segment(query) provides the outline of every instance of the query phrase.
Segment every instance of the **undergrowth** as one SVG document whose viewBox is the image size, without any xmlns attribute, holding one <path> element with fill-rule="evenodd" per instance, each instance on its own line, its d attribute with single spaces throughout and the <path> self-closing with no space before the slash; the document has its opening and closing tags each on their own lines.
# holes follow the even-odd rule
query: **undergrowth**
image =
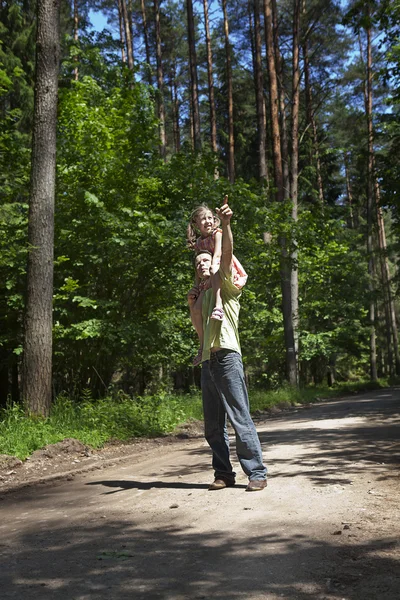
<svg viewBox="0 0 400 600">
<path fill-rule="evenodd" d="M 116 440 L 126 441 L 135 437 L 164 435 L 170 433 L 179 425 L 189 420 L 202 418 L 201 397 L 199 391 L 188 395 L 178 395 L 162 394 L 133 399 L 125 395 L 112 398 L 93 400 L 86 394 L 80 402 L 74 402 L 64 396 L 59 396 L 53 404 L 50 418 L 28 417 L 20 406 L 12 403 L 0 411 L 0 454 L 14 455 L 21 459 L 25 459 L 35 450 L 70 437 L 75 438 L 94 448 L 102 447 L 107 441 Z M 271 391 L 250 391 L 251 411 L 263 410 L 279 404 L 291 405 L 311 403 L 322 399 L 386 386 L 387 382 L 381 381 L 378 383 L 362 382 L 343 384 L 333 388 L 323 387 L 312 387 L 301 389 L 284 387 Z"/>
</svg>

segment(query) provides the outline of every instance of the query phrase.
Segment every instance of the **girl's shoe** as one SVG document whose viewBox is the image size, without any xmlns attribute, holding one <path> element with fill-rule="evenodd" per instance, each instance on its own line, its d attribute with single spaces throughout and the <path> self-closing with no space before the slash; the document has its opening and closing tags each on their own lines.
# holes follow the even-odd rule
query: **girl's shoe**
<svg viewBox="0 0 400 600">
<path fill-rule="evenodd" d="M 215 307 L 213 310 L 213 311 L 210 318 L 213 320 L 222 321 L 224 316 L 224 310 L 221 308 Z"/>
<path fill-rule="evenodd" d="M 193 366 L 197 366 L 201 363 L 202 359 L 202 348 L 199 348 L 199 350 L 197 354 L 194 358 L 192 362 Z"/>
</svg>

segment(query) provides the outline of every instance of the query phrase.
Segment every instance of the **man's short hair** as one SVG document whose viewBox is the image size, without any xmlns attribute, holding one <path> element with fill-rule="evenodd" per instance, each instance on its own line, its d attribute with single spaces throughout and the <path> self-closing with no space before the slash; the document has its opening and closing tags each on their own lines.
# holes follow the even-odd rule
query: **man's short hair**
<svg viewBox="0 0 400 600">
<path fill-rule="evenodd" d="M 209 250 L 202 250 L 197 252 L 196 252 L 195 256 L 195 260 L 199 255 L 206 254 L 207 254 L 212 258 L 213 255 L 212 254 Z"/>
<path fill-rule="evenodd" d="M 209 255 L 211 260 L 212 260 L 212 256 L 213 256 L 211 252 L 207 250 L 201 250 L 203 251 L 198 251 L 194 254 L 193 259 L 193 265 L 195 269 L 196 270 L 197 270 L 197 266 L 196 261 L 197 257 L 204 254 Z"/>
</svg>

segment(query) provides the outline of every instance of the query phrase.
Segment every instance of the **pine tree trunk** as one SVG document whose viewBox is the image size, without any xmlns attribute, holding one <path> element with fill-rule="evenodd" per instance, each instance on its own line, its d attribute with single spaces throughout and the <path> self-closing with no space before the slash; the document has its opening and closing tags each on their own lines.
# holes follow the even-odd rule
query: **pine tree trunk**
<svg viewBox="0 0 400 600">
<path fill-rule="evenodd" d="M 192 0 L 186 0 L 187 8 L 188 32 L 189 57 L 190 75 L 190 86 L 191 108 L 192 119 L 193 141 L 194 148 L 197 152 L 201 150 L 200 116 L 199 109 L 198 87 L 197 70 L 197 61 L 195 45 L 195 32 Z"/>
<path fill-rule="evenodd" d="M 126 0 L 127 4 L 127 10 L 128 24 L 130 35 L 131 44 L 132 56 L 132 61 L 133 63 L 134 55 L 134 46 L 133 25 L 133 13 L 132 0 Z"/>
<path fill-rule="evenodd" d="M 278 85 L 275 58 L 273 35 L 272 4 L 271 0 L 265 0 L 264 4 L 267 63 L 269 77 L 272 145 L 274 168 L 274 176 L 277 201 L 281 202 L 285 201 L 285 192 L 283 186 L 283 176 L 280 129 L 279 122 L 279 104 Z M 287 240 L 283 234 L 279 239 L 281 250 L 280 272 L 281 276 L 282 302 L 283 319 L 286 354 L 286 368 L 288 380 L 291 385 L 297 385 L 297 363 L 295 347 L 295 339 L 293 327 L 292 312 L 291 260 L 287 248 Z"/>
<path fill-rule="evenodd" d="M 234 143 L 234 130 L 233 107 L 233 85 L 232 76 L 231 55 L 231 51 L 229 37 L 229 27 L 226 3 L 226 0 L 222 0 L 223 13 L 224 19 L 225 50 L 226 54 L 227 91 L 228 97 L 228 175 L 230 183 L 233 184 L 235 180 L 235 166 Z"/>
<path fill-rule="evenodd" d="M 299 116 L 300 94 L 300 67 L 299 56 L 300 26 L 300 0 L 294 0 L 293 31 L 293 48 L 292 57 L 293 63 L 292 86 L 292 119 L 291 152 L 291 185 L 292 219 L 295 224 L 298 219 L 298 173 L 299 151 Z M 297 269 L 298 256 L 297 249 L 291 252 L 291 287 L 292 315 L 294 342 L 297 366 L 298 348 L 299 305 L 298 296 L 299 292 L 298 279 L 298 267 Z M 293 243 L 296 248 L 297 246 L 295 239 Z"/>
<path fill-rule="evenodd" d="M 376 336 L 375 319 L 375 305 L 374 294 L 375 290 L 374 273 L 373 240 L 373 214 L 374 210 L 373 191 L 373 141 L 372 118 L 372 54 L 370 57 L 370 50 L 371 46 L 370 41 L 370 28 L 367 32 L 368 45 L 367 56 L 367 82 L 365 90 L 365 96 L 368 138 L 368 173 L 367 196 L 367 251 L 369 259 L 368 268 L 370 279 L 369 289 L 370 291 L 370 306 L 369 310 L 370 322 L 370 368 L 371 378 L 373 381 L 377 380 Z"/>
<path fill-rule="evenodd" d="M 373 78 L 372 65 L 372 58 L 371 29 L 369 26 L 366 31 L 367 35 L 367 81 L 365 102 L 368 132 L 368 164 L 369 194 L 368 201 L 372 215 L 372 203 L 375 203 L 375 212 L 378 234 L 378 242 L 381 265 L 382 284 L 384 292 L 385 311 L 386 323 L 386 336 L 388 344 L 388 353 L 389 371 L 393 373 L 393 355 L 395 358 L 395 370 L 396 374 L 400 374 L 400 358 L 398 344 L 398 334 L 394 303 L 391 287 L 390 275 L 387 254 L 387 249 L 385 229 L 380 203 L 380 191 L 375 169 L 374 144 L 373 118 L 372 111 L 372 82 Z"/>
<path fill-rule="evenodd" d="M 47 416 L 50 411 L 52 392 L 52 331 L 53 285 L 54 223 L 57 104 L 60 45 L 59 21 L 60 15 L 60 0 L 38 0 L 37 9 L 36 66 L 34 112 L 31 169 L 31 188 L 29 212 L 28 240 L 29 244 L 23 362 L 22 377 L 23 400 L 27 409 L 30 413 Z"/>
<path fill-rule="evenodd" d="M 387 317 L 386 318 L 388 334 L 389 339 L 393 338 L 393 348 L 395 364 L 395 374 L 400 375 L 400 360 L 398 336 L 397 322 L 395 309 L 395 305 L 393 296 L 388 258 L 387 253 L 387 246 L 385 228 L 382 211 L 380 204 L 380 189 L 377 177 L 375 171 L 375 165 L 373 160 L 374 182 L 374 190 L 377 216 L 378 238 L 379 248 L 381 260 L 382 278 L 384 290 L 385 301 Z M 393 363 L 389 362 L 390 366 Z"/>
<path fill-rule="evenodd" d="M 281 143 L 282 165 L 283 186 L 284 200 L 289 200 L 290 196 L 290 176 L 289 172 L 288 139 L 285 98 L 285 91 L 283 83 L 284 79 L 284 67 L 282 55 L 280 54 L 279 42 L 278 19 L 277 4 L 276 0 L 272 0 L 271 7 L 272 12 L 273 42 L 273 48 L 277 73 L 278 91 L 278 101 L 280 120 L 279 120 L 281 131 Z"/>
<path fill-rule="evenodd" d="M 122 7 L 122 2 L 121 0 L 117 0 L 118 13 L 119 25 L 120 38 L 121 52 L 121 56 L 122 64 L 125 65 L 126 63 L 125 42 L 124 25 Z"/>
<path fill-rule="evenodd" d="M 216 154 L 218 150 L 217 143 L 217 138 L 216 115 L 214 93 L 213 71 L 212 54 L 210 30 L 209 23 L 208 0 L 203 0 L 204 9 L 205 27 L 207 62 L 208 85 L 209 91 L 210 119 L 210 135 L 212 151 Z"/>
<path fill-rule="evenodd" d="M 255 75 L 255 71 L 256 67 L 255 66 L 256 62 L 255 49 L 255 37 L 253 21 L 254 15 L 254 0 L 248 0 L 247 4 L 249 21 L 249 35 L 251 52 L 253 69 L 255 83 L 256 82 Z"/>
<path fill-rule="evenodd" d="M 354 216 L 353 211 L 353 198 L 350 180 L 349 170 L 348 159 L 346 152 L 344 155 L 344 159 L 345 175 L 346 181 L 347 201 L 349 208 L 349 216 L 347 220 L 348 221 L 348 225 L 351 230 L 355 228 Z"/>
<path fill-rule="evenodd" d="M 173 116 L 173 127 L 174 139 L 175 151 L 178 152 L 180 151 L 180 134 L 179 111 L 179 105 L 178 90 L 176 76 L 176 62 L 174 62 L 173 67 L 173 79 L 171 87 L 172 96 Z"/>
<path fill-rule="evenodd" d="M 164 161 L 166 160 L 166 148 L 165 125 L 164 89 L 161 44 L 160 19 L 159 4 L 159 0 L 154 0 L 155 27 L 156 39 L 156 50 L 157 72 L 157 82 L 158 94 L 157 98 L 158 114 L 159 126 L 160 148 L 160 154 Z"/>
<path fill-rule="evenodd" d="M 145 48 L 147 67 L 146 66 L 147 74 L 147 80 L 150 86 L 152 83 L 151 65 L 150 60 L 150 50 L 147 20 L 145 2 L 144 0 L 141 0 L 141 7 L 143 27 L 143 31 L 145 44 Z"/>
<path fill-rule="evenodd" d="M 78 43 L 79 35 L 79 21 L 78 4 L 78 0 L 74 0 L 73 8 L 74 10 L 74 40 L 76 44 Z M 74 61 L 76 65 L 74 69 L 74 80 L 77 81 L 79 77 L 78 60 L 78 56 L 74 56 Z"/>
<path fill-rule="evenodd" d="M 121 0 L 122 12 L 123 19 L 124 25 L 125 36 L 127 57 L 128 67 L 132 72 L 134 68 L 133 54 L 132 45 L 132 39 L 130 31 L 128 11 L 127 8 L 127 4 L 126 0 Z"/>
<path fill-rule="evenodd" d="M 259 170 L 259 175 L 260 181 L 265 183 L 268 177 L 266 155 L 266 110 L 264 96 L 263 71 L 262 65 L 261 42 L 260 4 L 260 0 L 254 0 L 254 36 L 255 40 L 254 57 L 256 93 L 257 122 L 258 136 Z"/>
<path fill-rule="evenodd" d="M 303 44 L 304 72 L 304 80 L 305 88 L 306 108 L 307 120 L 312 132 L 313 148 L 313 157 L 315 161 L 317 179 L 318 197 L 320 205 L 323 206 L 324 202 L 324 197 L 323 184 L 321 172 L 321 163 L 319 150 L 318 135 L 316 122 L 313 109 L 313 97 L 310 76 L 310 70 L 308 48 L 308 41 L 306 38 Z"/>
</svg>

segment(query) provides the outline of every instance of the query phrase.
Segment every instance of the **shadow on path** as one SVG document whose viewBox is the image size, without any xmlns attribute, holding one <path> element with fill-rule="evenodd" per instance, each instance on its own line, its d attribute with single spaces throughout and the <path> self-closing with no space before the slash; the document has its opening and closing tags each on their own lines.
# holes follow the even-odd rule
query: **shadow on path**
<svg viewBox="0 0 400 600">
<path fill-rule="evenodd" d="M 190 483 L 180 482 L 155 481 L 145 482 L 129 480 L 111 480 L 109 481 L 105 480 L 101 481 L 89 482 L 85 484 L 90 486 L 101 485 L 113 488 L 121 488 L 111 492 L 106 492 L 106 494 L 112 494 L 120 491 L 132 489 L 145 490 L 149 490 L 154 488 L 165 489 L 180 489 L 185 490 L 204 489 L 208 489 L 209 484 Z M 245 488 L 245 485 L 236 484 L 234 488 Z"/>
<path fill-rule="evenodd" d="M 65 600 L 78 599 L 108 600 L 115 597 L 119 600 L 185 598 L 203 599 L 268 598 L 272 595 L 301 600 L 321 599 L 329 592 L 329 598 L 352 600 L 397 599 L 400 582 L 399 563 L 384 552 L 393 550 L 399 540 L 388 538 L 377 540 L 373 543 L 355 544 L 350 547 L 309 539 L 306 534 L 290 536 L 266 523 L 261 534 L 244 538 L 233 533 L 213 531 L 200 533 L 175 525 L 160 527 L 150 523 L 147 529 L 133 519 L 100 521 L 99 516 L 93 515 L 93 522 L 65 525 L 65 521 L 55 522 L 45 528 L 33 527 L 22 536 L 19 549 L 9 551 L 6 539 L 1 542 L 2 566 L 0 581 L 3 600 L 34 600 Z"/>
</svg>

